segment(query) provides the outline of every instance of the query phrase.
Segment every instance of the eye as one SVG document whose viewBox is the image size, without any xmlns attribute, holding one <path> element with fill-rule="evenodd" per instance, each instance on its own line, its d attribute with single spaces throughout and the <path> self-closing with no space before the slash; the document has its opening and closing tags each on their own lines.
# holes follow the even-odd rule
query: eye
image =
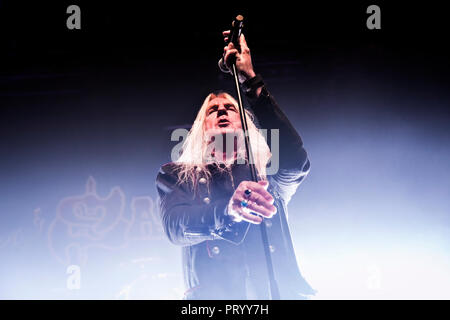
<svg viewBox="0 0 450 320">
<path fill-rule="evenodd" d="M 208 111 L 208 115 L 212 114 L 213 112 L 217 111 L 218 107 L 219 106 L 212 106 Z"/>
<path fill-rule="evenodd" d="M 225 106 L 227 110 L 237 111 L 234 105 L 230 104 L 228 104 Z"/>
</svg>

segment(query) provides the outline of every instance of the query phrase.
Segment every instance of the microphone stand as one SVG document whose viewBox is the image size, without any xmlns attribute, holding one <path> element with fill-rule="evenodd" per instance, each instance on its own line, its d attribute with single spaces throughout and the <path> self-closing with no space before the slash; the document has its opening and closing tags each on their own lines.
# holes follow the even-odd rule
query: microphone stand
<svg viewBox="0 0 450 320">
<path fill-rule="evenodd" d="M 243 107 L 241 94 L 236 65 L 235 60 L 232 63 L 232 73 L 234 77 L 235 86 L 238 99 L 239 109 L 240 118 L 244 136 L 245 146 L 252 178 L 253 182 L 258 182 L 257 171 L 254 163 L 253 154 L 250 143 L 248 131 L 247 121 L 245 111 Z M 266 225 L 263 219 L 260 225 L 261 237 L 264 250 L 268 274 L 271 298 L 273 300 L 279 300 L 280 296 L 278 286 L 275 278 L 272 260 L 267 233 Z"/>
</svg>

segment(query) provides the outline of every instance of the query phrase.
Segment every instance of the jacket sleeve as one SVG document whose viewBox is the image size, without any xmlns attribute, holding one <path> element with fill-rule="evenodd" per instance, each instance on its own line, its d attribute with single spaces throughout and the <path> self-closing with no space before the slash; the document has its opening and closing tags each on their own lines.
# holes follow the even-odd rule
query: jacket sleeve
<svg viewBox="0 0 450 320">
<path fill-rule="evenodd" d="M 245 236 L 248 229 L 248 223 L 234 223 L 226 213 L 226 210 L 229 199 L 222 199 L 212 200 L 208 203 L 200 202 L 194 198 L 194 194 L 188 185 L 184 183 L 181 184 L 177 183 L 178 178 L 173 169 L 175 164 L 167 164 L 162 166 L 157 176 L 156 183 L 159 199 L 160 216 L 164 230 L 169 240 L 174 244 L 183 246 L 192 245 L 208 240 L 213 240 L 222 239 L 237 244 L 241 243 Z"/>
<path fill-rule="evenodd" d="M 303 142 L 300 136 L 287 117 L 276 102 L 265 86 L 263 86 L 261 94 L 258 98 L 254 98 L 249 94 L 247 94 L 247 99 L 259 123 L 260 129 L 267 129 L 269 135 L 271 129 L 279 129 L 279 140 L 278 157 L 274 152 L 273 144 L 277 142 L 271 141 L 272 148 L 272 153 L 271 166 L 278 159 L 278 169 L 271 177 L 275 183 L 275 187 L 282 198 L 288 203 L 302 181 L 309 172 L 310 164 L 307 154 L 303 146 Z"/>
</svg>

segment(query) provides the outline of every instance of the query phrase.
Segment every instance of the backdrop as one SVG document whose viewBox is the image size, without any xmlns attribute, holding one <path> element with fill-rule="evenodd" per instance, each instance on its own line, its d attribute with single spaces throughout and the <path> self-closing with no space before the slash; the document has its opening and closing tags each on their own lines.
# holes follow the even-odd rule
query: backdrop
<svg viewBox="0 0 450 320">
<path fill-rule="evenodd" d="M 205 96 L 214 89 L 233 90 L 231 78 L 219 72 L 216 64 L 223 51 L 222 31 L 227 29 L 236 14 L 245 15 L 245 35 L 252 53 L 255 70 L 263 76 L 268 87 L 302 137 L 311 162 L 311 171 L 289 204 L 289 221 L 301 272 L 317 291 L 316 299 L 450 299 L 449 197 L 450 174 L 449 85 L 448 32 L 443 7 L 429 3 L 420 7 L 376 3 L 381 11 L 381 29 L 367 29 L 369 1 L 356 4 L 251 3 L 211 5 L 198 3 L 151 5 L 138 2 L 67 1 L 49 2 L 0 1 L 0 299 L 180 299 L 184 291 L 181 270 L 181 250 L 165 239 L 158 216 L 155 178 L 160 166 L 170 160 L 170 152 L 177 142 L 169 139 L 174 128 L 189 128 Z M 77 4 L 81 11 L 81 29 L 69 30 L 66 25 L 68 5 Z"/>
</svg>

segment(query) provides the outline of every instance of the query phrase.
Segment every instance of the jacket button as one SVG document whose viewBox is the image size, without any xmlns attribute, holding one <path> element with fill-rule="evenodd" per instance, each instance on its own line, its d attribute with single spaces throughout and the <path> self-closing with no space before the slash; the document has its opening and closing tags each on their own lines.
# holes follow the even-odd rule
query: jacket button
<svg viewBox="0 0 450 320">
<path fill-rule="evenodd" d="M 203 199 L 203 201 L 204 203 L 209 204 L 210 202 L 210 198 L 206 197 Z"/>
<path fill-rule="evenodd" d="M 215 255 L 218 255 L 220 252 L 220 250 L 218 246 L 214 246 L 212 249 L 212 253 Z"/>
<path fill-rule="evenodd" d="M 269 245 L 269 249 L 271 253 L 274 253 L 275 251 L 275 247 L 273 245 Z"/>
<path fill-rule="evenodd" d="M 271 220 L 267 220 L 266 218 L 265 223 L 266 227 L 270 228 L 272 225 L 272 221 Z"/>
<path fill-rule="evenodd" d="M 201 184 L 205 184 L 206 183 L 206 179 L 202 177 L 202 178 L 199 179 L 199 183 Z"/>
</svg>

